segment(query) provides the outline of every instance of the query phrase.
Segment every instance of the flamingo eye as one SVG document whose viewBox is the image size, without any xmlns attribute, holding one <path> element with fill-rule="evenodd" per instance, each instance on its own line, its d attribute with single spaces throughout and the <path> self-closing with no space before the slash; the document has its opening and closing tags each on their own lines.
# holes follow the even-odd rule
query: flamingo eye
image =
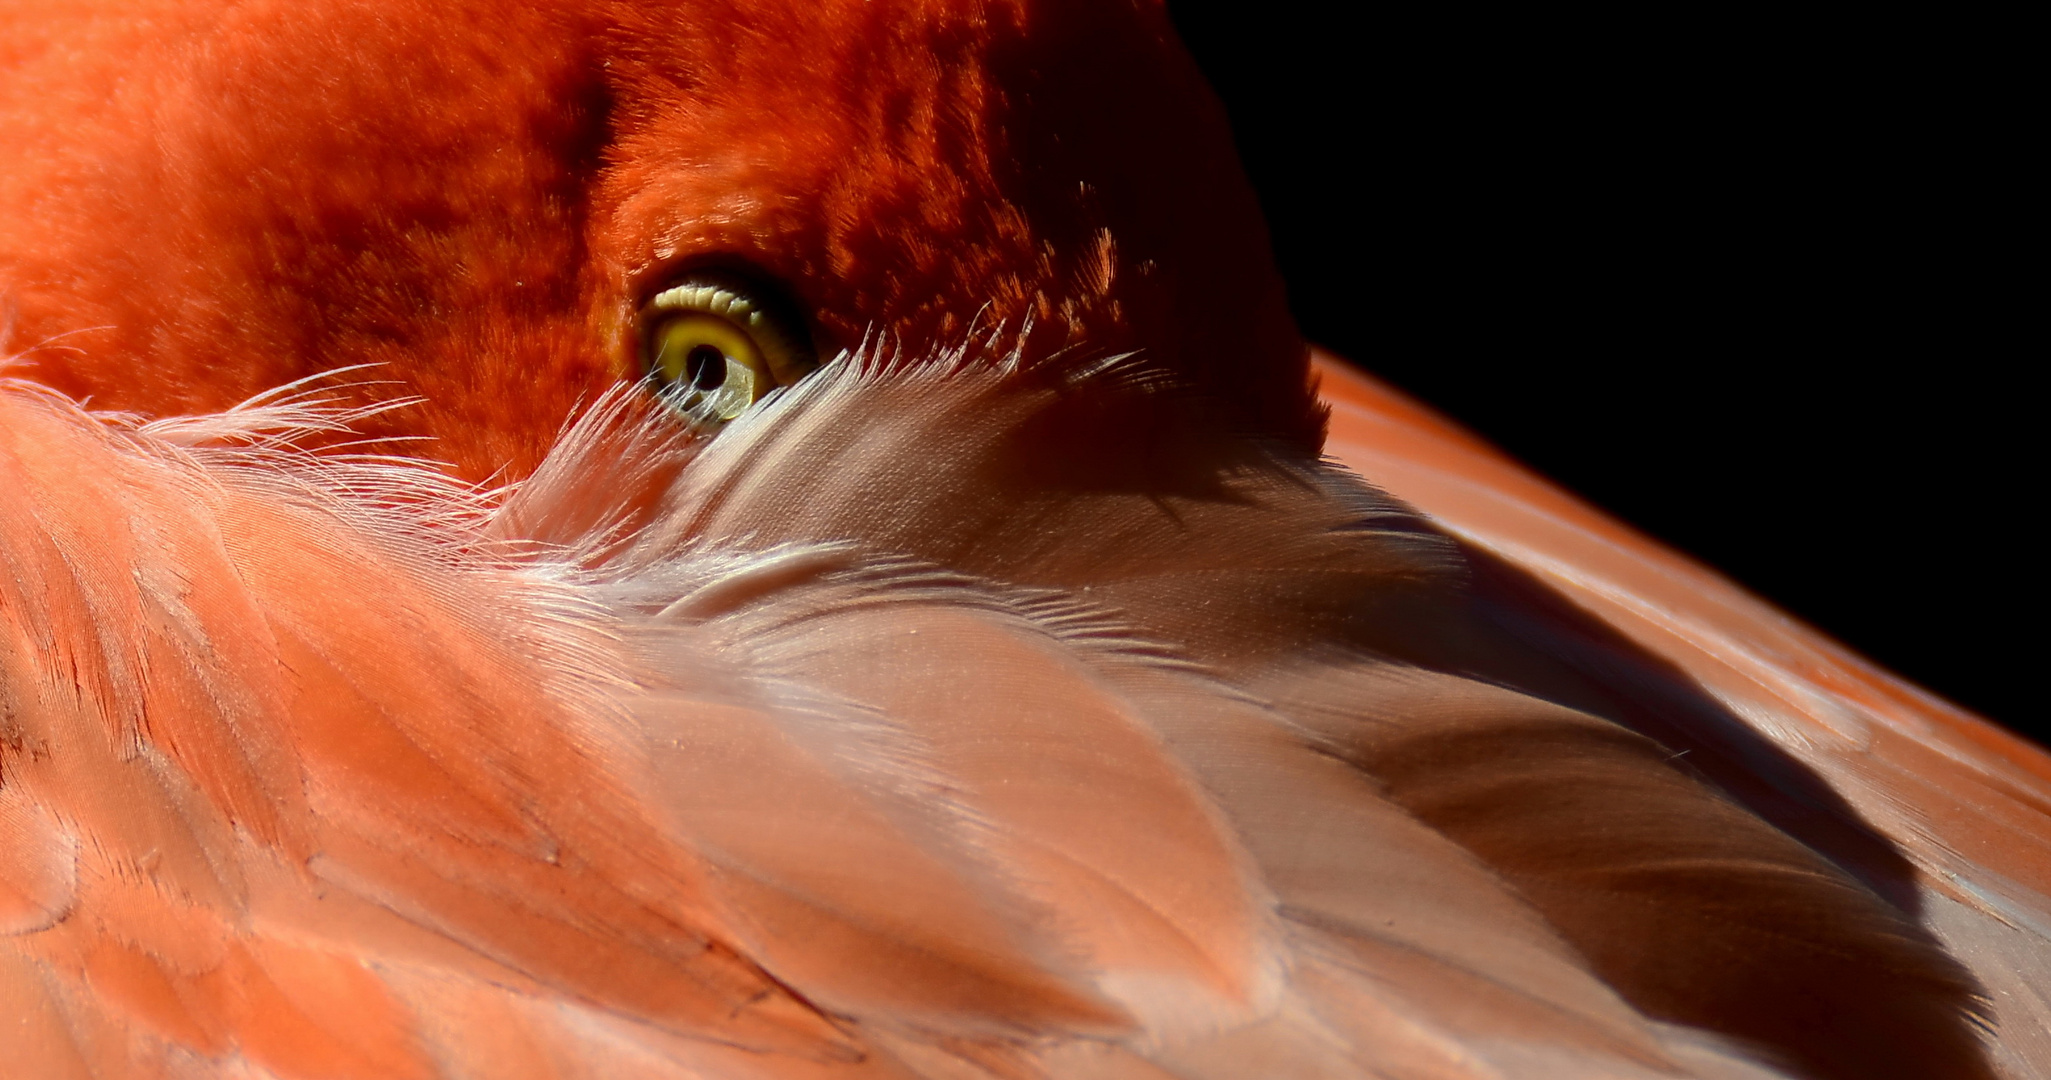
<svg viewBox="0 0 2051 1080">
<path fill-rule="evenodd" d="M 805 325 L 771 291 L 724 271 L 701 271 L 688 274 L 657 294 L 643 307 L 644 361 L 648 375 L 666 402 L 693 418 L 718 423 L 732 420 L 774 388 L 797 381 L 818 365 Z"/>
</svg>

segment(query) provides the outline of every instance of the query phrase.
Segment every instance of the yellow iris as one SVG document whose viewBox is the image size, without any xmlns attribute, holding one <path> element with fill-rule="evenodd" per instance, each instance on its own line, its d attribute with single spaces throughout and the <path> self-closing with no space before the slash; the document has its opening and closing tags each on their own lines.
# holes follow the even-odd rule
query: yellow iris
<svg viewBox="0 0 2051 1080">
<path fill-rule="evenodd" d="M 796 381 L 817 365 L 802 321 L 760 298 L 737 276 L 713 271 L 694 274 L 656 295 L 644 310 L 648 369 L 671 403 L 693 417 L 720 422 L 732 420 L 775 387 Z"/>
<path fill-rule="evenodd" d="M 684 407 L 709 414 L 724 422 L 736 417 L 777 383 L 758 349 L 746 333 L 720 317 L 703 313 L 672 316 L 659 323 L 654 331 L 652 367 L 658 377 L 683 398 Z"/>
</svg>

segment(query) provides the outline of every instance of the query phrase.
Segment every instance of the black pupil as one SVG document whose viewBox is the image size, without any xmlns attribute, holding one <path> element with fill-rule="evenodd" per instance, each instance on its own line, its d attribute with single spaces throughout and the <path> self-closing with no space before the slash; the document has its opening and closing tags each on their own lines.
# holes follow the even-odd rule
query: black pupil
<svg viewBox="0 0 2051 1080">
<path fill-rule="evenodd" d="M 720 349 L 708 344 L 701 344 L 692 348 L 686 356 L 685 373 L 692 386 L 700 391 L 712 391 L 722 386 L 726 379 L 726 357 Z"/>
</svg>

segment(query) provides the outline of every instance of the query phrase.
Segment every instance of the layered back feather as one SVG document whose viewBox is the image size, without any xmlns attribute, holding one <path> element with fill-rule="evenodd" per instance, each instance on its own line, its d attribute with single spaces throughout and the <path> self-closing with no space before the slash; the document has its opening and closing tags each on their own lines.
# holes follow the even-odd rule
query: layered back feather
<svg viewBox="0 0 2051 1080">
<path fill-rule="evenodd" d="M 6 993 L 28 1033 L 14 1051 L 32 1075 L 535 1076 L 1961 1076 L 2032 1075 L 2027 1036 L 1990 1058 L 1984 1039 L 2032 1021 L 1989 1006 L 1983 983 L 2042 962 L 2043 940 L 1964 966 L 1933 936 L 1909 858 L 1802 765 L 1756 737 L 1690 680 L 1352 476 L 1274 446 L 1208 434 L 1203 400 L 1111 364 L 1029 366 L 969 351 L 918 365 L 849 356 L 705 442 L 628 397 L 595 407 L 531 481 L 492 508 L 419 467 L 302 454 L 265 439 L 265 412 L 153 428 L 93 419 L 48 393 L 17 385 L 4 393 L 5 836 Z M 1676 730 L 1748 766 L 1749 788 L 1671 748 Z"/>
</svg>

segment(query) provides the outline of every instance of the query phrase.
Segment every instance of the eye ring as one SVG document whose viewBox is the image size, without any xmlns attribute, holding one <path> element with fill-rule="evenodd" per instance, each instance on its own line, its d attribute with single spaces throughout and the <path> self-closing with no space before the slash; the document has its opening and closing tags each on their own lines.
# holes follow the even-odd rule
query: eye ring
<svg viewBox="0 0 2051 1080">
<path fill-rule="evenodd" d="M 792 384 L 818 366 L 816 354 L 804 322 L 776 288 L 726 269 L 699 269 L 680 276 L 650 298 L 641 310 L 643 370 L 662 398 L 679 411 L 702 422 L 721 423 L 732 420 L 775 387 Z"/>
</svg>

